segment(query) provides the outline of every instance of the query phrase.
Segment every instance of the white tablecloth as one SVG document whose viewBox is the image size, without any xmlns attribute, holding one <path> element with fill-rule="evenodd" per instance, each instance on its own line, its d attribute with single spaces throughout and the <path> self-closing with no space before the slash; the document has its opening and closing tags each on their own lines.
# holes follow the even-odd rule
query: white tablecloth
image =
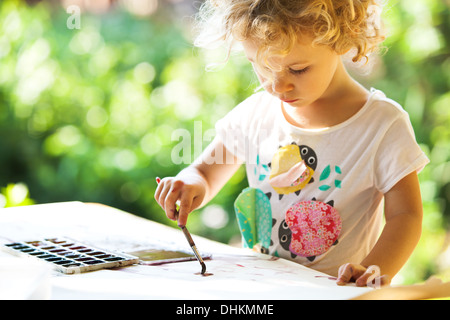
<svg viewBox="0 0 450 320">
<path fill-rule="evenodd" d="M 204 299 L 212 300 L 227 299 L 277 300 L 282 299 L 349 299 L 371 291 L 371 288 L 358 288 L 354 286 L 338 286 L 326 275 L 289 261 L 255 253 L 251 251 L 232 247 L 193 235 L 194 240 L 200 252 L 212 254 L 212 260 L 206 260 L 207 270 L 212 276 L 199 276 L 200 264 L 196 261 L 165 264 L 157 266 L 136 265 L 110 270 L 102 270 L 78 274 L 66 275 L 56 271 L 49 272 L 46 279 L 43 275 L 45 270 L 38 270 L 34 265 L 29 268 L 36 271 L 36 277 L 42 281 L 37 298 L 66 299 Z M 173 250 L 182 249 L 189 250 L 188 244 L 181 231 L 107 206 L 77 202 L 67 202 L 0 209 L 0 242 L 28 241 L 52 237 L 69 237 L 103 249 L 127 252 L 153 248 Z M 14 257 L 4 252 L 0 254 L 1 271 L 0 276 L 0 298 L 8 297 L 5 281 L 2 289 L 1 278 L 13 279 L 12 273 L 18 274 L 15 264 L 24 264 L 31 259 Z M 30 296 L 29 292 L 31 284 L 23 284 L 24 294 L 12 297 L 26 298 Z"/>
</svg>

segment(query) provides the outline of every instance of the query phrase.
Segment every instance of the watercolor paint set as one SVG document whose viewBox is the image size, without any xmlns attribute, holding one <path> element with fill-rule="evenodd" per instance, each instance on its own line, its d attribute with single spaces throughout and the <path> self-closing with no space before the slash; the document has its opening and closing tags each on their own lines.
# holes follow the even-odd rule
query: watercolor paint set
<svg viewBox="0 0 450 320">
<path fill-rule="evenodd" d="M 46 239 L 30 241 L 8 243 L 1 246 L 3 250 L 16 255 L 30 257 L 51 263 L 56 270 L 68 274 L 80 273 L 85 272 L 109 268 L 127 266 L 139 263 L 139 258 L 135 256 L 123 253 L 113 252 L 96 248 L 78 241 L 65 238 L 46 238 Z"/>
</svg>

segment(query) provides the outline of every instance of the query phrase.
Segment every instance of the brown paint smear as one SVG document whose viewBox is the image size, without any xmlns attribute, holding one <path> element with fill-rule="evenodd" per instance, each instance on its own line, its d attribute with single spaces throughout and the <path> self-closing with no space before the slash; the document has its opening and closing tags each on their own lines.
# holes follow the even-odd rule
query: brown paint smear
<svg viewBox="0 0 450 320">
<path fill-rule="evenodd" d="M 204 277 L 212 276 L 213 274 L 214 273 L 210 273 L 206 272 L 203 274 L 199 272 L 194 274 L 197 275 L 202 275 Z"/>
</svg>

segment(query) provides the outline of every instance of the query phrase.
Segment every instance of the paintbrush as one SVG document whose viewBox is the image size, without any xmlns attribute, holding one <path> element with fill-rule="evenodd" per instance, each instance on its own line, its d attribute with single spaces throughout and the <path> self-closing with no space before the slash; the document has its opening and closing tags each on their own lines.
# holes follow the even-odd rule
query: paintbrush
<svg viewBox="0 0 450 320">
<path fill-rule="evenodd" d="M 204 275 L 206 271 L 206 265 L 203 260 L 197 249 L 197 248 L 192 238 L 190 233 L 186 227 L 187 226 L 183 225 L 178 224 L 178 225 L 182 231 L 186 238 L 195 256 L 201 265 L 202 267 L 201 274 Z M 175 216 L 178 221 L 179 210 L 179 206 L 177 201 L 177 208 L 175 212 Z M 158 178 L 157 176 L 156 181 L 159 185 L 160 181 L 161 181 L 159 177 Z"/>
<path fill-rule="evenodd" d="M 206 270 L 206 265 L 203 260 L 197 249 L 195 244 L 189 232 L 186 227 L 186 226 L 179 225 L 179 226 L 183 232 L 194 254 L 201 265 L 202 268 L 201 273 L 202 275 L 205 274 Z"/>
</svg>

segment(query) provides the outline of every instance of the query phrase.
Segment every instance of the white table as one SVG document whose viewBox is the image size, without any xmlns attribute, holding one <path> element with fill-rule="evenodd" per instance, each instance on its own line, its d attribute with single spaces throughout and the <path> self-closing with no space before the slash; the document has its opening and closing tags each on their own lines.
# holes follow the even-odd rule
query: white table
<svg viewBox="0 0 450 320">
<path fill-rule="evenodd" d="M 166 264 L 157 266 L 136 265 L 110 270 L 102 270 L 78 274 L 66 275 L 56 271 L 47 272 L 46 285 L 37 294 L 37 298 L 64 299 L 132 299 L 211 300 L 243 299 L 260 300 L 313 299 L 348 299 L 372 292 L 371 288 L 360 288 L 353 286 L 338 286 L 326 275 L 289 261 L 255 253 L 249 250 L 236 248 L 193 235 L 194 240 L 200 252 L 212 253 L 212 260 L 206 260 L 207 271 L 214 275 L 206 277 L 198 275 L 201 265 L 196 261 Z M 168 227 L 107 206 L 77 202 L 67 202 L 0 209 L 0 242 L 27 241 L 48 237 L 61 236 L 70 237 L 103 249 L 127 252 L 152 248 L 169 249 L 189 249 L 186 239 L 179 229 Z M 3 270 L 0 274 L 0 291 L 2 290 L 1 279 L 14 279 L 14 275 L 8 277 L 7 264 L 19 265 L 32 259 L 14 257 L 3 252 L 0 257 L 3 262 Z M 15 274 L 20 276 L 20 268 L 13 267 Z"/>
</svg>

